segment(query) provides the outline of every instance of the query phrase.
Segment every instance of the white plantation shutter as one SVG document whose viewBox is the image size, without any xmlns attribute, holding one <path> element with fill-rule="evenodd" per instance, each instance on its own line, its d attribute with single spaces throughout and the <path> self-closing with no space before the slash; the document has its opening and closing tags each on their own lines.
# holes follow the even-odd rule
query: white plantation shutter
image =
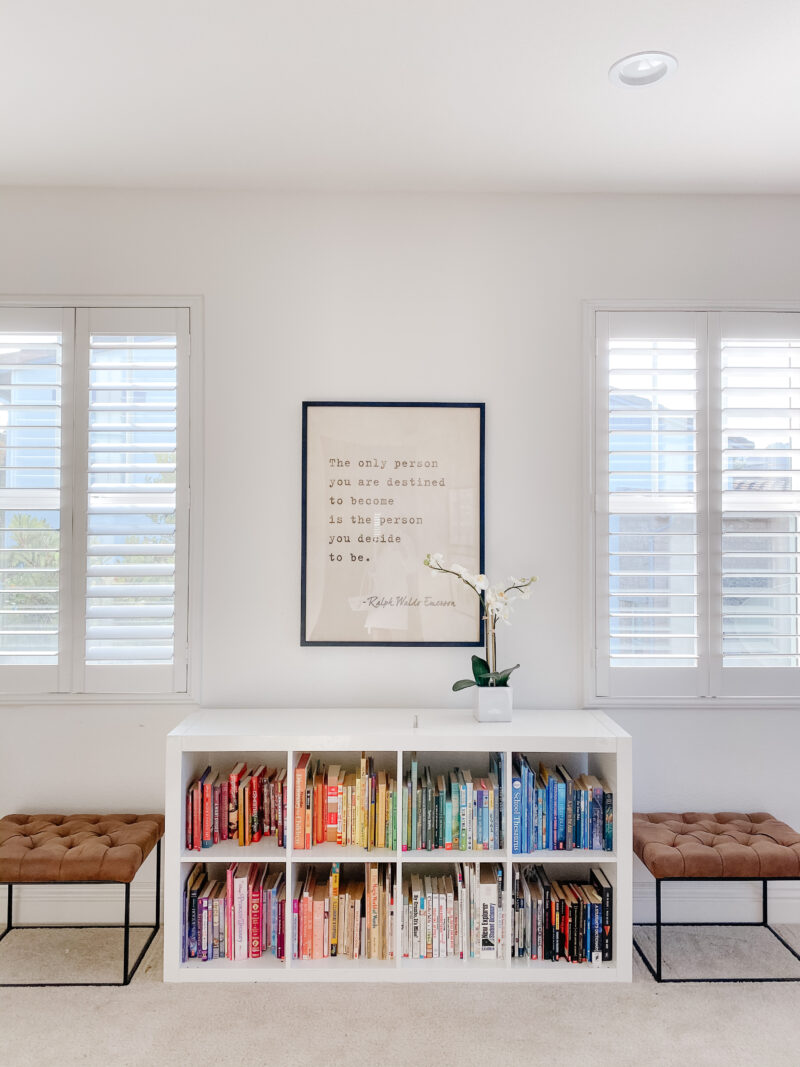
<svg viewBox="0 0 800 1067">
<path fill-rule="evenodd" d="M 612 313 L 598 316 L 598 367 L 603 386 L 598 417 L 598 436 L 605 459 L 598 476 L 597 523 L 599 633 L 597 659 L 600 695 L 659 694 L 666 679 L 682 695 L 698 695 L 701 686 L 698 596 L 701 570 L 698 505 L 704 432 L 702 379 L 698 372 L 698 318 L 692 314 Z"/>
<path fill-rule="evenodd" d="M 62 506 L 61 453 L 62 418 L 65 405 L 64 352 L 71 354 L 73 315 L 54 308 L 27 309 L 1 308 L 0 313 L 0 666 L 6 691 L 18 693 L 54 690 L 58 685 L 59 640 L 62 574 L 62 526 L 69 527 L 69 502 Z"/>
<path fill-rule="evenodd" d="M 724 695 L 798 694 L 800 690 L 800 462 L 800 313 L 723 313 L 713 322 L 712 333 L 719 333 L 721 571 L 722 653 L 719 686 Z"/>
<path fill-rule="evenodd" d="M 86 502 L 83 672 L 87 691 L 137 691 L 156 692 L 185 689 L 186 596 L 175 597 L 186 585 L 186 500 L 184 412 L 178 398 L 188 342 L 187 312 L 183 309 L 101 309 L 78 312 L 77 337 L 89 354 L 81 384 L 86 394 Z"/>
<path fill-rule="evenodd" d="M 97 692 L 136 694 L 182 692 L 187 690 L 189 317 L 188 308 L 56 308 L 0 307 L 0 693 Z"/>
<path fill-rule="evenodd" d="M 597 313 L 596 562 L 596 693 L 609 697 L 798 696 L 800 682 L 800 313 L 617 311 Z"/>
</svg>

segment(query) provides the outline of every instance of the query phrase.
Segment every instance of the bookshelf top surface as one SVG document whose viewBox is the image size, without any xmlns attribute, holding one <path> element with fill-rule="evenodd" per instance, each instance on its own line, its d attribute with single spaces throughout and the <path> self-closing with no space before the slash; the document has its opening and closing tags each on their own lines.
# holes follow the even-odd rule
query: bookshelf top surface
<svg viewBox="0 0 800 1067">
<path fill-rule="evenodd" d="M 528 743 L 545 742 L 554 748 L 561 744 L 566 751 L 578 742 L 584 748 L 606 751 L 614 750 L 619 740 L 630 736 L 601 710 L 514 710 L 512 723 L 478 723 L 467 709 L 384 708 L 323 708 L 307 709 L 285 708 L 203 708 L 189 715 L 169 735 L 179 747 L 194 748 L 207 742 L 209 746 L 261 747 L 267 745 L 276 749 L 316 748 L 351 749 L 373 748 L 423 750 L 427 747 L 483 750 L 523 747 Z"/>
</svg>

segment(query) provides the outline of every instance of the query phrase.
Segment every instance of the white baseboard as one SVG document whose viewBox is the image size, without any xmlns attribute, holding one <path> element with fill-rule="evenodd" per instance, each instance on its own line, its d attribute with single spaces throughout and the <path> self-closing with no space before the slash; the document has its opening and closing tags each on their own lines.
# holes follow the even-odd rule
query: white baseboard
<svg viewBox="0 0 800 1067">
<path fill-rule="evenodd" d="M 122 924 L 124 920 L 124 885 L 67 884 L 63 885 L 18 885 L 13 888 L 13 924 L 55 924 Z M 155 879 L 149 880 L 138 878 L 131 886 L 131 923 L 152 923 L 154 919 L 155 897 Z M 0 890 L 0 930 L 4 929 L 7 915 L 7 890 L 4 885 Z"/>
<path fill-rule="evenodd" d="M 705 883 L 695 882 L 662 882 L 661 892 L 662 906 L 662 922 L 731 922 L 760 921 L 762 916 L 762 891 L 760 882 Z M 768 882 L 768 915 L 770 923 L 800 923 L 800 881 Z M 655 880 L 638 880 L 633 883 L 633 923 L 655 922 Z"/>
</svg>

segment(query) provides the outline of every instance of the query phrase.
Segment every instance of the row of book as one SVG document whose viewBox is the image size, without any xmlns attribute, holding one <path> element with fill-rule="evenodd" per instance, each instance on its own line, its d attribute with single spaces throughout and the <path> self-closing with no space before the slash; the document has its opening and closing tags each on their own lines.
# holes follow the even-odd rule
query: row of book
<svg viewBox="0 0 800 1067">
<path fill-rule="evenodd" d="M 386 771 L 375 771 L 374 760 L 362 752 L 358 770 L 348 770 L 338 765 L 327 765 L 317 760 L 314 764 L 310 753 L 302 753 L 294 771 L 294 849 L 308 849 L 320 844 L 347 846 L 354 845 L 370 850 L 377 848 L 397 849 L 397 797 L 396 780 Z"/>
<path fill-rule="evenodd" d="M 284 925 L 286 890 L 284 866 L 252 863 L 231 863 L 221 878 L 210 875 L 205 864 L 197 862 L 191 870 L 184 890 L 182 936 L 182 960 L 193 959 L 205 962 L 217 959 L 242 960 L 269 954 L 280 960 L 285 959 L 285 930 Z"/>
<path fill-rule="evenodd" d="M 419 768 L 416 753 L 412 753 L 410 768 L 403 783 L 401 817 L 403 850 L 491 850 L 504 848 L 502 783 L 504 766 L 504 753 L 490 753 L 489 772 L 484 776 L 457 767 L 443 774 L 434 775 L 428 765 Z"/>
<path fill-rule="evenodd" d="M 504 886 L 502 865 L 490 863 L 456 863 L 444 874 L 437 871 L 414 873 L 403 877 L 401 903 L 401 933 L 403 958 L 415 959 L 491 959 L 502 958 L 504 950 Z"/>
<path fill-rule="evenodd" d="M 287 777 L 285 768 L 268 768 L 262 763 L 249 771 L 245 762 L 239 762 L 228 772 L 214 772 L 210 766 L 188 787 L 186 802 L 186 849 L 201 850 L 225 840 L 243 846 L 260 841 L 262 837 L 276 836 L 278 847 L 285 847 L 286 806 L 287 802 Z"/>
<path fill-rule="evenodd" d="M 512 854 L 525 853 L 544 849 L 563 850 L 582 849 L 613 851 L 613 793 L 595 775 L 585 774 L 573 777 L 562 764 L 550 768 L 541 763 L 536 771 L 524 755 L 514 756 L 511 783 L 511 822 Z"/>
<path fill-rule="evenodd" d="M 587 880 L 560 881 L 550 878 L 542 865 L 522 866 L 515 865 L 513 871 L 513 928 L 511 948 L 512 957 L 545 960 L 565 960 L 578 963 L 611 961 L 613 957 L 613 889 L 602 868 L 591 868 Z"/>
<path fill-rule="evenodd" d="M 333 863 L 327 872 L 310 867 L 298 882 L 292 898 L 292 959 L 315 960 L 329 958 L 388 960 L 395 957 L 395 925 L 396 869 L 394 865 L 381 863 L 348 864 L 346 876 L 338 863 Z"/>
</svg>

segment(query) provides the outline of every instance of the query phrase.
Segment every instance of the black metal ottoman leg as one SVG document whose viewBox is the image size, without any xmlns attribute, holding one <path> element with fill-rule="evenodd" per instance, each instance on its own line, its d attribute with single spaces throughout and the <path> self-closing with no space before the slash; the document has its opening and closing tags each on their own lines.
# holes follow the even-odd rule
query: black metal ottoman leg
<svg viewBox="0 0 800 1067">
<path fill-rule="evenodd" d="M 123 985 L 129 984 L 131 977 L 128 972 L 129 956 L 130 913 L 130 882 L 125 883 L 125 903 L 124 926 L 124 948 L 123 971 Z"/>
<path fill-rule="evenodd" d="M 6 928 L 0 936 L 0 941 L 11 931 L 13 923 L 13 884 L 7 884 L 7 923 Z"/>
<path fill-rule="evenodd" d="M 661 937 L 662 933 L 661 898 L 661 880 L 657 878 L 656 883 L 656 981 L 661 983 L 662 977 L 662 941 Z"/>
</svg>

